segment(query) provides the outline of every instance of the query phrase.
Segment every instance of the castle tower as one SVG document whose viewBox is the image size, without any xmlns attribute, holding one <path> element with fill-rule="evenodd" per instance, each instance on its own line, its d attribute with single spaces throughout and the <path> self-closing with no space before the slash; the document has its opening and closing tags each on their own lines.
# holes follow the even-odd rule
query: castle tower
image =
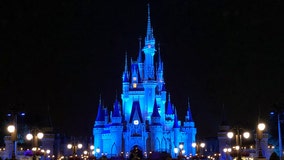
<svg viewBox="0 0 284 160">
<path fill-rule="evenodd" d="M 102 135 L 105 125 L 105 113 L 101 105 L 101 100 L 100 100 L 98 108 L 97 116 L 95 122 L 93 130 L 93 134 L 95 138 L 94 139 L 94 146 L 96 149 L 99 148 L 101 150 L 103 146 L 102 143 L 103 143 L 102 140 Z"/>
<path fill-rule="evenodd" d="M 156 101 L 155 101 L 153 109 L 153 112 L 151 116 L 151 123 L 150 127 L 151 139 L 151 148 L 156 151 L 160 151 L 161 149 L 161 141 L 163 136 L 162 135 L 162 130 L 163 130 L 161 122 L 161 117 L 158 111 L 158 107 Z"/>
<path fill-rule="evenodd" d="M 95 147 L 100 149 L 101 153 L 107 153 L 108 157 L 115 156 L 122 153 L 125 158 L 132 158 L 138 155 L 141 159 L 147 157 L 152 152 L 157 152 L 164 151 L 170 153 L 174 157 L 174 147 L 178 147 L 180 143 L 184 143 L 184 149 L 186 154 L 196 153 L 191 148 L 192 142 L 195 142 L 196 131 L 195 124 L 192 117 L 189 103 L 186 117 L 183 126 L 177 115 L 176 110 L 173 105 L 169 93 L 167 99 L 167 93 L 164 76 L 164 64 L 161 57 L 160 47 L 158 47 L 158 54 L 155 54 L 156 50 L 155 41 L 151 25 L 150 8 L 148 4 L 147 13 L 147 26 L 146 35 L 144 41 L 144 48 L 139 38 L 139 47 L 137 59 L 135 60 L 125 54 L 124 69 L 122 75 L 122 82 L 121 105 L 117 98 L 114 104 L 113 109 L 109 117 L 107 110 L 103 108 L 100 101 L 96 120 L 93 131 Z M 128 61 L 130 58 L 130 64 Z"/>
</svg>

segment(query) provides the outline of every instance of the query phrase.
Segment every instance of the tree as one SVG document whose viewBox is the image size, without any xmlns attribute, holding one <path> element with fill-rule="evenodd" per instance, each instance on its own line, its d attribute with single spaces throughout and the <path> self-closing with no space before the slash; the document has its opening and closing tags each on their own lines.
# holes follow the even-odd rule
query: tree
<svg viewBox="0 0 284 160">
<path fill-rule="evenodd" d="M 273 152 L 270 157 L 269 160 L 280 160 L 279 156 L 275 153 L 277 152 Z"/>
</svg>

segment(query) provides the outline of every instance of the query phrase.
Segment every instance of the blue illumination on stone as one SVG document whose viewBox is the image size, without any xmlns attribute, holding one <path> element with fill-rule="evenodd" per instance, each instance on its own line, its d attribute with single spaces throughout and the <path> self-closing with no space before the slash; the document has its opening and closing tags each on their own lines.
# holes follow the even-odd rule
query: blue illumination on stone
<svg viewBox="0 0 284 160">
<path fill-rule="evenodd" d="M 131 60 L 130 68 L 127 63 L 127 54 L 125 57 L 125 68 L 122 74 L 122 87 L 121 102 L 115 100 L 112 113 L 108 115 L 109 111 L 100 104 L 93 130 L 94 142 L 95 149 L 99 151 L 98 156 L 107 155 L 107 157 L 118 156 L 131 157 L 131 153 L 138 150 L 145 157 L 155 152 L 168 152 L 173 158 L 177 155 L 173 150 L 183 143 L 184 155 L 196 155 L 196 149 L 191 146 L 196 140 L 196 131 L 195 124 L 192 117 L 189 102 L 187 108 L 187 114 L 183 123 L 177 119 L 176 109 L 171 102 L 169 93 L 167 98 L 167 93 L 163 76 L 163 63 L 160 56 L 160 50 L 158 49 L 157 65 L 154 67 L 155 47 L 155 40 L 150 18 L 150 8 L 148 5 L 148 17 L 144 48 L 141 47 L 141 40 L 137 61 Z M 144 57 L 140 54 L 144 52 Z"/>
</svg>

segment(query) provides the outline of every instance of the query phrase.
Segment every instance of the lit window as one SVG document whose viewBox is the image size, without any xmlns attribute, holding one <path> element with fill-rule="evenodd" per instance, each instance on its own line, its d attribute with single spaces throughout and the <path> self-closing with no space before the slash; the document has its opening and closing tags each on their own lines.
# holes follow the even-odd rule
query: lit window
<svg viewBox="0 0 284 160">
<path fill-rule="evenodd" d="M 133 88 L 136 88 L 137 87 L 137 83 L 133 83 Z"/>
<path fill-rule="evenodd" d="M 134 125 L 138 125 L 139 123 L 139 121 L 137 120 L 135 120 L 133 121 Z"/>
</svg>

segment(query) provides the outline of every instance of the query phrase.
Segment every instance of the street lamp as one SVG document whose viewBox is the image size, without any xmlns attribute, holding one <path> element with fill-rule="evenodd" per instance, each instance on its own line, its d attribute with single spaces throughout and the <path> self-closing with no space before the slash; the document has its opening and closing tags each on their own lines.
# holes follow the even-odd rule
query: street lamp
<svg viewBox="0 0 284 160">
<path fill-rule="evenodd" d="M 31 132 L 33 133 L 29 133 L 26 135 L 26 139 L 29 141 L 33 140 L 32 145 L 33 149 L 32 150 L 34 151 L 33 155 L 33 159 L 36 160 L 36 156 L 38 149 L 38 140 L 42 139 L 44 136 L 45 135 L 41 132 L 37 132 L 36 130 L 34 131 Z"/>
<path fill-rule="evenodd" d="M 90 152 L 92 156 L 95 155 L 94 146 L 95 145 L 90 145 Z"/>
<path fill-rule="evenodd" d="M 205 149 L 206 144 L 203 142 L 198 143 L 194 142 L 193 144 L 192 142 L 192 147 L 195 148 L 196 148 L 197 157 L 198 156 L 199 156 L 203 154 L 202 151 L 204 147 Z"/>
<path fill-rule="evenodd" d="M 179 149 L 176 147 L 174 149 L 175 157 L 177 157 L 177 154 Z"/>
<path fill-rule="evenodd" d="M 237 160 L 241 160 L 241 156 L 240 152 L 242 151 L 240 151 L 242 148 L 241 149 L 242 145 L 242 138 L 248 139 L 250 137 L 250 133 L 245 131 L 245 133 L 244 131 L 242 135 L 240 132 L 240 128 L 236 128 L 236 134 L 233 133 L 235 132 L 228 132 L 227 135 L 228 138 L 232 139 L 234 136 L 235 134 L 236 142 L 236 146 L 235 148 L 237 152 Z"/>
<path fill-rule="evenodd" d="M 67 144 L 67 147 L 68 149 L 72 149 L 72 154 L 74 159 L 77 155 L 76 156 L 77 153 L 77 149 L 80 149 L 84 146 L 80 143 L 77 144 L 73 143 L 71 144 Z"/>
<path fill-rule="evenodd" d="M 14 125 L 9 125 L 7 128 L 8 131 L 11 135 L 11 139 L 13 144 L 12 155 L 12 160 L 15 160 L 16 158 L 16 152 L 15 154 L 16 150 L 17 147 L 16 146 L 17 133 L 16 126 Z"/>
<path fill-rule="evenodd" d="M 183 156 L 185 152 L 184 147 L 184 146 L 183 142 L 179 144 L 179 149 L 178 147 L 179 151 L 178 154 L 179 152 L 178 159 L 182 159 L 185 157 Z"/>
<path fill-rule="evenodd" d="M 96 148 L 96 157 L 99 157 L 100 152 L 100 148 Z"/>
<path fill-rule="evenodd" d="M 232 149 L 230 148 L 224 148 L 223 151 L 225 153 L 226 157 L 225 159 L 229 159 L 228 155 L 231 153 Z"/>
<path fill-rule="evenodd" d="M 264 158 L 262 152 L 261 141 L 263 137 L 263 132 L 265 128 L 266 127 L 264 123 L 259 123 L 257 126 L 257 132 L 258 146 L 258 158 L 261 159 L 259 158 Z"/>
</svg>

